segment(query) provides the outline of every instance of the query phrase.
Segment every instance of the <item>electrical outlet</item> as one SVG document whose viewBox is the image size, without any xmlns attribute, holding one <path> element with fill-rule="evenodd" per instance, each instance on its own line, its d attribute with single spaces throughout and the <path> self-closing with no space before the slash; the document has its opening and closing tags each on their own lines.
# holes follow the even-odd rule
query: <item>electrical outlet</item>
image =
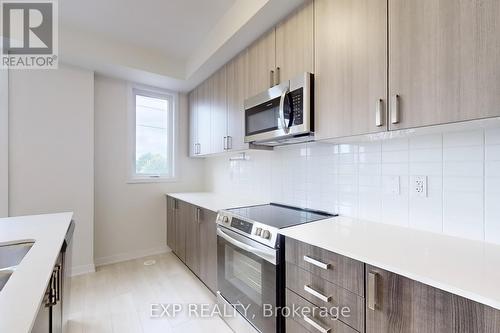
<svg viewBox="0 0 500 333">
<path fill-rule="evenodd" d="M 413 186 L 413 190 L 416 195 L 422 197 L 427 197 L 427 176 L 414 176 L 412 182 Z"/>
</svg>

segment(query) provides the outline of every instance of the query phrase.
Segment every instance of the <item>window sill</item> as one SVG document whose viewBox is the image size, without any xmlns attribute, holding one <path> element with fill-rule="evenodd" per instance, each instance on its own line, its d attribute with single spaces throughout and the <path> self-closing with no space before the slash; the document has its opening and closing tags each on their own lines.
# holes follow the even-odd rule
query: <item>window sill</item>
<svg viewBox="0 0 500 333">
<path fill-rule="evenodd" d="M 157 178 L 151 177 L 153 178 L 135 178 L 129 179 L 127 180 L 127 184 L 132 184 L 151 183 L 171 183 L 178 182 L 178 178 L 163 178 L 161 177 Z"/>
</svg>

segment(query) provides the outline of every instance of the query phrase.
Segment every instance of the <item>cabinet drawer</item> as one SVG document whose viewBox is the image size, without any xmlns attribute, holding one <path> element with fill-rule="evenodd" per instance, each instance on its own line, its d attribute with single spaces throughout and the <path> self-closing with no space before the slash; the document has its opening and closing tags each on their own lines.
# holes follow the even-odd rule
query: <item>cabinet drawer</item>
<svg viewBox="0 0 500 333">
<path fill-rule="evenodd" d="M 317 306 L 330 308 L 335 307 L 341 309 L 346 306 L 349 310 L 349 316 L 340 316 L 339 320 L 361 332 L 364 332 L 364 298 L 357 295 L 330 282 L 299 267 L 290 263 L 286 263 L 286 287 L 308 301 Z"/>
<path fill-rule="evenodd" d="M 287 289 L 286 292 L 286 301 L 288 309 L 297 309 L 298 316 L 291 316 L 287 318 L 287 333 L 294 332 L 292 333 L 299 332 L 324 333 L 328 332 L 331 333 L 357 333 L 357 331 L 338 320 L 334 317 L 328 316 L 320 316 L 320 309 L 291 291 Z M 296 321 L 291 324 L 290 320 Z"/>
<path fill-rule="evenodd" d="M 286 256 L 286 261 L 292 263 L 333 283 L 357 294 L 364 297 L 364 264 L 360 262 L 299 241 L 287 237 L 285 247 Z"/>
</svg>

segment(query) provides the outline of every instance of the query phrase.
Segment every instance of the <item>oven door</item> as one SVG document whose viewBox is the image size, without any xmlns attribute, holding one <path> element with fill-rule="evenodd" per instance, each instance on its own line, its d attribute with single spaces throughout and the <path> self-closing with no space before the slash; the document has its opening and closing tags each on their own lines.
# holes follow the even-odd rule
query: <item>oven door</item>
<svg viewBox="0 0 500 333">
<path fill-rule="evenodd" d="M 219 293 L 245 318 L 262 333 L 275 333 L 277 329 L 277 321 L 275 316 L 265 316 L 265 309 L 275 309 L 277 302 L 277 250 L 263 245 L 223 227 L 218 227 L 217 231 L 218 255 L 218 285 Z"/>
</svg>

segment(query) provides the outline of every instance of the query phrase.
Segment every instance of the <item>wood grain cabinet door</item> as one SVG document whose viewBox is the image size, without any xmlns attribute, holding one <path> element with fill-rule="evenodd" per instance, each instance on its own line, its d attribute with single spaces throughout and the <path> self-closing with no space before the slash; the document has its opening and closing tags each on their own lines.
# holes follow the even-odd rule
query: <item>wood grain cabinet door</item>
<svg viewBox="0 0 500 333">
<path fill-rule="evenodd" d="M 387 0 L 316 0 L 314 4 L 315 18 L 315 133 L 316 139 L 322 139 L 370 133 L 378 132 L 387 130 L 386 108 L 387 104 Z"/>
<path fill-rule="evenodd" d="M 185 261 L 186 264 L 198 277 L 200 273 L 200 262 L 199 231 L 200 221 L 199 217 L 200 215 L 199 210 L 201 209 L 197 207 L 190 204 L 186 204 L 185 214 L 185 223 L 186 227 L 185 238 L 185 250 L 186 248 Z"/>
<path fill-rule="evenodd" d="M 496 0 L 389 0 L 389 79 L 391 104 L 391 129 L 408 128 L 497 116 L 500 114 L 500 1 Z"/>
<path fill-rule="evenodd" d="M 175 223 L 175 199 L 172 198 L 168 196 L 166 198 L 166 214 L 167 222 L 166 220 L 167 226 L 167 233 L 166 237 L 167 241 L 167 245 L 172 251 L 176 252 L 175 240 L 176 238 Z"/>
<path fill-rule="evenodd" d="M 200 272 L 200 278 L 209 288 L 213 293 L 217 293 L 217 246 L 216 221 L 217 213 L 204 209 L 200 209 L 200 218 L 199 241 Z"/>
<path fill-rule="evenodd" d="M 276 42 L 275 35 L 275 30 L 274 28 L 265 34 L 252 44 L 248 49 L 248 62 L 247 91 L 246 97 L 250 97 L 260 93 L 268 89 L 274 85 L 274 73 L 276 60 L 275 57 Z"/>
<path fill-rule="evenodd" d="M 229 149 L 240 150 L 248 148 L 248 144 L 245 144 L 244 139 L 245 134 L 244 113 L 244 101 L 246 97 L 247 87 L 248 64 L 247 63 L 248 60 L 247 51 L 245 50 L 235 57 L 226 65 L 227 91 L 227 132 L 229 139 Z"/>
<path fill-rule="evenodd" d="M 211 131 L 212 121 L 212 109 L 211 105 L 212 101 L 212 97 L 213 81 L 209 79 L 203 82 L 197 89 L 197 121 L 198 145 L 198 155 L 206 155 L 212 152 L 211 136 L 212 137 Z"/>
<path fill-rule="evenodd" d="M 185 264 L 186 260 L 186 224 L 189 217 L 189 204 L 182 201 L 176 199 L 175 220 L 175 235 L 176 233 L 175 242 L 175 253 Z"/>
<path fill-rule="evenodd" d="M 372 266 L 366 265 L 366 333 L 489 333 L 500 332 L 500 311 L 492 308 L 409 279 Z"/>
<path fill-rule="evenodd" d="M 193 157 L 197 155 L 198 139 L 198 125 L 197 102 L 197 89 L 193 89 L 188 95 L 189 113 L 189 157 Z"/>
<path fill-rule="evenodd" d="M 314 9 L 312 0 L 307 0 L 305 4 L 295 11 L 287 18 L 276 26 L 276 58 L 275 83 L 278 84 L 295 77 L 305 72 L 314 72 Z"/>
<path fill-rule="evenodd" d="M 227 112 L 226 89 L 226 69 L 224 65 L 209 79 L 211 83 L 210 99 L 211 115 L 211 153 L 220 153 L 225 151 L 226 146 L 225 139 L 227 136 Z"/>
</svg>

